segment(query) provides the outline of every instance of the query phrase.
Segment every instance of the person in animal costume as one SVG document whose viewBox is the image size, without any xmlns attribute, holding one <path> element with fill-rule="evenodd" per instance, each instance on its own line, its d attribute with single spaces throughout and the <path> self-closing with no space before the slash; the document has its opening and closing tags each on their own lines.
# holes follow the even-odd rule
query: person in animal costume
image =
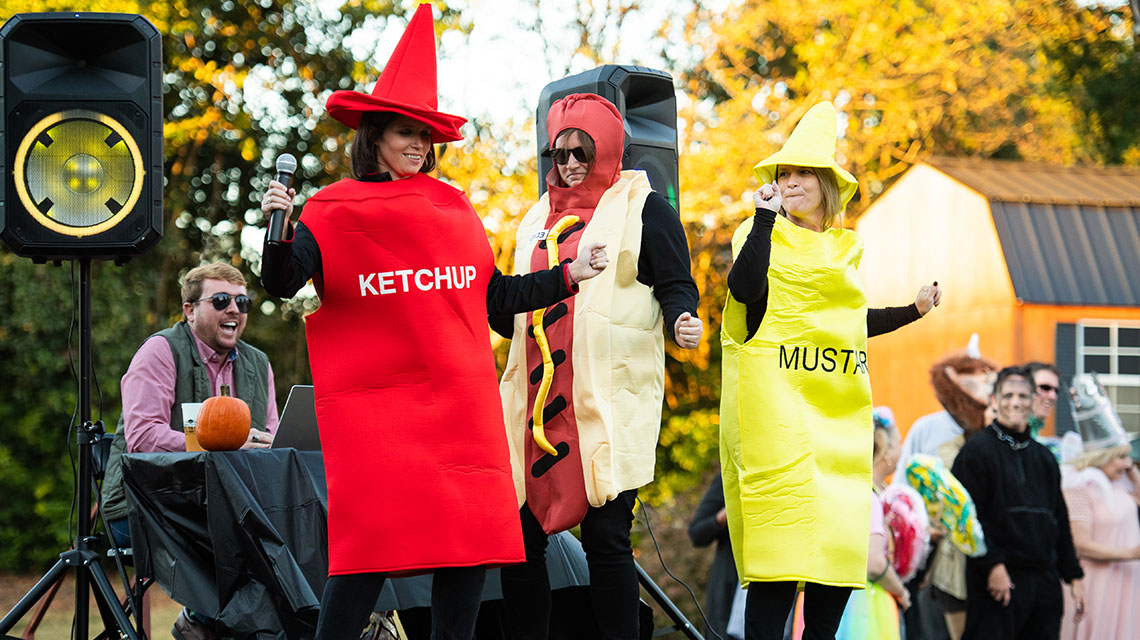
<svg viewBox="0 0 1140 640">
<path fill-rule="evenodd" d="M 954 460 L 966 441 L 984 429 L 990 420 L 986 413 L 992 393 L 992 384 L 999 367 L 979 352 L 975 333 L 966 349 L 950 353 L 932 365 L 929 372 L 934 395 L 945 410 L 923 416 L 916 420 L 908 432 L 900 459 L 908 465 L 915 455 L 935 455 L 947 470 L 952 468 Z M 961 637 L 965 624 L 966 596 L 965 573 L 966 555 L 956 547 L 947 532 L 937 528 L 937 544 L 924 570 L 907 583 L 916 606 L 906 612 L 907 628 L 928 629 L 930 636 L 940 632 L 955 640 Z M 896 483 L 905 483 L 905 473 L 895 475 Z"/>
<path fill-rule="evenodd" d="M 521 278 L 499 274 L 482 223 L 463 192 L 428 175 L 435 162 L 433 143 L 460 140 L 463 118 L 437 111 L 435 40 L 430 4 L 420 4 L 371 94 L 336 90 L 327 101 L 328 114 L 356 131 L 351 150 L 353 177 L 324 188 L 309 198 L 288 242 L 265 242 L 262 282 L 271 294 L 289 298 L 312 277 L 322 305 L 305 320 L 328 489 L 329 579 L 324 590 L 316 638 L 340 640 L 360 636 L 387 576 L 433 572 L 432 638 L 472 638 L 487 567 L 521 562 L 524 557 L 487 319 L 489 314 L 513 313 L 550 306 L 572 295 L 580 282 L 599 274 L 608 262 L 603 244 L 583 244 L 578 259 Z M 274 181 L 263 200 L 262 211 L 292 210 L 293 191 Z"/>
<path fill-rule="evenodd" d="M 687 241 L 678 215 L 663 197 L 652 190 L 645 172 L 620 170 L 625 138 L 622 119 L 615 105 L 594 94 L 572 94 L 552 104 L 546 121 L 555 168 L 546 176 L 547 192 L 525 216 L 517 233 L 516 272 L 540 272 L 586 243 L 605 242 L 617 256 L 614 267 L 582 286 L 579 294 L 540 313 L 493 320 L 492 327 L 513 340 L 500 388 L 510 436 L 527 563 L 501 570 L 503 591 L 514 638 L 547 638 L 550 613 L 550 591 L 544 557 L 548 535 L 579 525 L 589 568 L 591 600 L 602 638 L 638 639 L 638 582 L 629 538 L 637 489 L 652 480 L 664 389 L 664 327 L 680 347 L 696 348 L 703 330 L 695 312 L 699 293 L 691 277 Z"/>
<path fill-rule="evenodd" d="M 833 638 L 851 589 L 864 587 L 868 555 L 872 446 L 872 409 L 866 350 L 866 338 L 896 329 L 928 313 L 941 299 L 938 284 L 923 286 L 910 306 L 869 310 L 856 270 L 864 245 L 855 233 L 834 226 L 857 187 L 857 180 L 835 162 L 836 112 L 830 102 L 813 105 L 797 125 L 782 149 L 753 167 L 761 186 L 752 196 L 757 211 L 736 230 L 733 240 L 734 263 L 728 278 L 729 295 L 724 312 L 720 451 L 730 535 L 741 582 L 748 586 L 745 627 L 747 639 L 780 638 L 800 584 L 804 590 L 805 638 Z"/>
</svg>

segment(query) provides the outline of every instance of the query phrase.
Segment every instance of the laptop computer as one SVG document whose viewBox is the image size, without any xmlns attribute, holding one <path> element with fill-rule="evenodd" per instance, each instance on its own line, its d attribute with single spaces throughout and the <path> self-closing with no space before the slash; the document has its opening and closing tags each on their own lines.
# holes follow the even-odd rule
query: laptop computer
<svg viewBox="0 0 1140 640">
<path fill-rule="evenodd" d="M 314 389 L 312 385 L 294 385 L 291 389 L 280 417 L 278 428 L 271 447 L 275 449 L 290 448 L 319 451 L 321 447 L 314 403 Z"/>
</svg>

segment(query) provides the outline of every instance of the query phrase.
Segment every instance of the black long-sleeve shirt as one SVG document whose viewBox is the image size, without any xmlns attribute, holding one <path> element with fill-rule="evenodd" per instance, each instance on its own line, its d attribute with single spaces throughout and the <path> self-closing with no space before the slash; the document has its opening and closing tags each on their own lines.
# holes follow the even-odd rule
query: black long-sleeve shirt
<svg viewBox="0 0 1140 640">
<path fill-rule="evenodd" d="M 642 210 L 642 223 L 643 227 L 637 278 L 638 282 L 653 288 L 654 295 L 662 308 L 664 323 L 671 339 L 677 318 L 685 311 L 696 317 L 699 293 L 690 271 L 690 263 L 687 239 L 678 214 L 660 194 L 652 191 L 646 200 Z M 511 338 L 513 331 L 513 316 L 491 317 L 491 327 L 503 337 Z"/>
<path fill-rule="evenodd" d="M 322 264 L 320 249 L 316 239 L 303 223 L 299 222 L 295 228 L 290 227 L 289 241 L 277 243 L 265 242 L 263 247 L 262 268 L 262 284 L 269 294 L 282 298 L 290 298 L 313 277 L 318 288 L 318 295 L 323 295 L 321 288 Z M 560 265 L 551 269 L 524 276 L 508 276 L 495 269 L 488 284 L 487 295 L 488 314 L 494 316 L 509 315 L 545 307 L 576 293 L 577 285 L 569 286 L 565 274 L 566 266 Z M 388 181 L 386 174 L 365 181 Z"/>
<path fill-rule="evenodd" d="M 775 225 L 776 211 L 757 207 L 752 228 L 733 264 L 728 277 L 728 285 L 733 298 L 746 305 L 747 338 L 751 338 L 759 328 L 766 312 L 768 293 L 768 280 L 767 275 L 770 264 L 771 248 L 771 235 Z M 893 331 L 922 317 L 913 303 L 904 307 L 868 308 L 867 321 L 868 338 Z"/>
<path fill-rule="evenodd" d="M 967 559 L 967 567 L 985 574 L 997 564 L 1002 563 L 1008 568 L 1043 571 L 1055 569 L 1066 582 L 1082 577 L 1083 573 L 1074 548 L 1066 504 L 1060 487 L 1060 471 L 1055 458 L 1049 450 L 1031 438 L 1028 431 L 1015 432 L 996 422 L 966 442 L 953 462 L 952 473 L 962 484 L 973 499 L 985 538 L 987 552 L 984 556 Z"/>
<path fill-rule="evenodd" d="M 733 599 L 738 587 L 738 579 L 727 526 L 720 525 L 716 520 L 717 513 L 725 507 L 722 475 L 718 473 L 704 495 L 689 525 L 688 534 L 693 545 L 699 547 L 706 546 L 715 541 L 717 546 L 706 589 L 706 617 L 708 621 L 706 629 L 714 632 L 720 637 L 726 637 L 725 630 L 727 626 Z M 713 633 L 707 633 L 705 637 L 713 637 Z"/>
</svg>

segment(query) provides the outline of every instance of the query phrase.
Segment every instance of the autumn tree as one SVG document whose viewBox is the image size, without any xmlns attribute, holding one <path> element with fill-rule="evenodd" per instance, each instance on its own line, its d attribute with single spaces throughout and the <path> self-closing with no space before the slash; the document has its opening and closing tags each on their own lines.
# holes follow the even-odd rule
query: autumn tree
<svg viewBox="0 0 1140 640">
<path fill-rule="evenodd" d="M 347 173 L 346 154 L 350 132 L 324 116 L 323 103 L 333 89 L 365 89 L 378 77 L 377 34 L 390 25 L 402 31 L 411 3 L 381 0 L 350 0 L 338 8 L 305 0 L 246 2 L 227 0 L 198 3 L 185 0 L 111 2 L 11 0 L 0 9 L 0 20 L 25 11 L 100 11 L 144 14 L 161 32 L 163 49 L 164 192 L 164 238 L 153 250 L 122 267 L 96 262 L 93 280 L 96 416 L 113 429 L 119 414 L 118 381 L 143 338 L 181 318 L 178 276 L 204 261 L 228 259 L 250 277 L 249 290 L 257 302 L 244 337 L 272 354 L 280 398 L 290 385 L 309 379 L 301 315 L 313 305 L 311 298 L 282 304 L 264 295 L 258 282 L 260 246 L 266 222 L 258 205 L 278 153 L 289 150 L 300 159 L 294 183 L 302 197 Z M 74 269 L 31 264 L 0 248 L 0 301 L 6 311 L 0 319 L 0 377 L 6 392 L 0 406 L 5 438 L 0 439 L 0 477 L 9 497 L 0 506 L 0 569 L 23 570 L 51 560 L 71 537 L 66 516 L 71 496 L 74 437 L 68 433 L 76 399 L 76 385 L 69 368 L 69 356 L 76 360 L 73 318 Z M 438 2 L 442 14 L 439 29 L 463 29 L 459 13 Z"/>
<path fill-rule="evenodd" d="M 869 0 L 808 0 L 794 4 L 761 2 L 735 3 L 720 13 L 698 6 L 685 22 L 688 48 L 674 61 L 696 61 L 682 77 L 682 90 L 690 102 L 682 112 L 682 216 L 687 226 L 702 294 L 702 315 L 718 328 L 730 261 L 728 250 L 732 231 L 752 210 L 747 194 L 756 186 L 750 167 L 779 148 L 805 111 L 819 100 L 832 100 L 840 112 L 838 160 L 860 179 L 860 191 L 848 210 L 846 225 L 909 166 L 931 155 L 1007 157 L 1064 164 L 1110 162 L 1130 157 L 1139 139 L 1130 105 L 1140 94 L 1140 83 L 1120 81 L 1137 78 L 1136 47 L 1128 35 L 1128 14 L 1117 10 L 1079 6 L 1072 1 L 990 0 L 963 3 L 952 0 L 894 0 L 887 5 Z M 711 380 L 674 388 L 677 406 L 713 406 L 718 385 Z M 692 355 L 713 378 L 718 370 L 717 345 L 709 344 L 709 352 Z"/>
</svg>

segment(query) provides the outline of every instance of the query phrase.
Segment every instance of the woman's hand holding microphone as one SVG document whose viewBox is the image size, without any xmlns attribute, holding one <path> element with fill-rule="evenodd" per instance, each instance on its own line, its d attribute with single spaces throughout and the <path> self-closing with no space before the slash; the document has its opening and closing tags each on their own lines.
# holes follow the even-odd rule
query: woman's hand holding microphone
<svg viewBox="0 0 1140 640">
<path fill-rule="evenodd" d="M 293 201 L 295 194 L 295 189 L 290 188 L 286 189 L 284 185 L 274 179 L 270 184 L 268 189 L 263 197 L 261 204 L 261 210 L 268 217 L 275 210 L 280 210 L 284 211 L 287 218 L 291 218 L 293 211 Z"/>
</svg>

